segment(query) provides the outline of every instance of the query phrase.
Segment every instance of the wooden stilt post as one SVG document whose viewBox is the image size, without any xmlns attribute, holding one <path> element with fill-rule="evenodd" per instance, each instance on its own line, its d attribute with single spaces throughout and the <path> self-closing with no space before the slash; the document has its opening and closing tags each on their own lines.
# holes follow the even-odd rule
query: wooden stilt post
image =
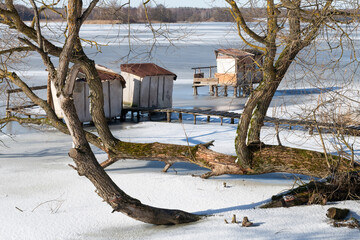
<svg viewBox="0 0 360 240">
<path fill-rule="evenodd" d="M 218 97 L 218 86 L 215 86 L 215 97 Z"/>
<path fill-rule="evenodd" d="M 234 118 L 231 118 L 230 120 L 230 124 L 234 124 Z"/>
<path fill-rule="evenodd" d="M 167 122 L 169 122 L 170 124 L 171 120 L 171 112 L 169 111 L 166 112 L 167 116 Z"/>
<path fill-rule="evenodd" d="M 123 110 L 123 119 L 126 120 L 126 116 L 128 112 L 126 109 L 124 112 Z"/>
<path fill-rule="evenodd" d="M 179 113 L 179 122 L 182 123 L 182 113 Z"/>
<path fill-rule="evenodd" d="M 194 96 L 197 96 L 198 95 L 197 86 L 193 86 L 194 92 Z"/>
<path fill-rule="evenodd" d="M 223 124 L 223 117 L 220 117 L 221 123 L 221 127 Z"/>
<path fill-rule="evenodd" d="M 137 122 L 140 122 L 140 111 L 137 111 Z"/>
<path fill-rule="evenodd" d="M 193 114 L 194 118 L 194 126 L 196 123 L 196 116 L 197 115 Z"/>
<path fill-rule="evenodd" d="M 134 115 L 134 111 L 131 110 L 131 118 L 133 121 Z"/>
<path fill-rule="evenodd" d="M 224 95 L 225 97 L 228 96 L 227 89 L 228 91 L 228 87 L 226 84 L 224 87 Z"/>
<path fill-rule="evenodd" d="M 210 122 L 210 116 L 207 116 L 207 122 Z"/>
<path fill-rule="evenodd" d="M 214 94 L 214 85 L 210 85 L 209 88 L 210 95 L 213 96 Z"/>
<path fill-rule="evenodd" d="M 124 112 L 125 112 L 123 108 L 120 115 L 120 120 L 123 120 L 124 118 Z"/>
<path fill-rule="evenodd" d="M 237 86 L 234 86 L 234 97 L 237 97 Z"/>
</svg>

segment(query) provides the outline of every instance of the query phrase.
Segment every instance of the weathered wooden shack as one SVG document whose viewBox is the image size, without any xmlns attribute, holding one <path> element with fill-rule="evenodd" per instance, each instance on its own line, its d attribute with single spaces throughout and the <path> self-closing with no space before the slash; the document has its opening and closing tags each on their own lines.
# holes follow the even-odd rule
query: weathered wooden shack
<svg viewBox="0 0 360 240">
<path fill-rule="evenodd" d="M 262 73 L 260 69 L 262 65 L 263 59 L 263 52 L 253 49 L 245 49 L 243 50 L 231 48 L 229 49 L 219 49 L 215 51 L 217 66 L 217 71 L 214 76 L 219 79 L 219 85 L 226 85 L 237 86 L 248 85 L 258 83 L 262 80 Z"/>
<path fill-rule="evenodd" d="M 124 105 L 131 107 L 158 108 L 168 108 L 172 107 L 173 82 L 177 77 L 175 74 L 153 63 L 137 63 L 133 64 L 121 64 L 121 73 L 125 80 L 127 87 L 124 91 Z"/>
<path fill-rule="evenodd" d="M 234 95 L 237 96 L 237 90 L 239 90 L 239 96 L 241 91 L 243 95 L 247 94 L 254 84 L 262 82 L 262 74 L 261 67 L 263 63 L 263 52 L 253 49 L 245 49 L 243 50 L 231 48 L 229 49 L 221 49 L 215 50 L 216 59 L 217 65 L 208 67 L 199 67 L 191 68 L 195 70 L 193 86 L 194 90 L 194 95 L 197 95 L 197 87 L 209 86 L 210 94 L 214 94 L 218 97 L 218 88 L 223 86 L 225 97 L 227 94 L 228 85 L 234 87 Z M 204 71 L 209 71 L 209 76 L 205 77 Z"/>
<path fill-rule="evenodd" d="M 116 117 L 121 115 L 123 103 L 123 90 L 126 84 L 124 78 L 119 74 L 105 67 L 100 65 L 95 65 L 102 83 L 104 99 L 104 105 L 105 117 L 109 119 Z M 81 68 L 76 71 L 70 73 L 69 79 L 75 79 L 73 89 L 73 98 L 77 113 L 81 122 L 88 122 L 93 121 L 90 114 L 90 110 L 89 87 L 84 73 Z M 53 103 L 55 111 L 58 117 L 63 118 L 63 113 L 60 106 L 60 102 L 56 95 L 56 91 L 54 86 L 52 82 L 51 88 Z"/>
</svg>

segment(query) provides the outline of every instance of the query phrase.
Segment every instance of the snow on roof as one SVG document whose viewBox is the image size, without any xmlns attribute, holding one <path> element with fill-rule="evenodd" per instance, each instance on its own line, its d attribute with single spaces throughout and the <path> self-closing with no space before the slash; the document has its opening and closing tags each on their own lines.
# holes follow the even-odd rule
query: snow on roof
<svg viewBox="0 0 360 240">
<path fill-rule="evenodd" d="M 175 79 L 176 81 L 177 75 L 153 63 L 135 63 L 133 64 L 121 64 L 121 71 L 133 74 L 142 78 L 148 76 L 171 75 L 175 76 L 174 77 L 174 81 Z"/>
<path fill-rule="evenodd" d="M 248 56 L 263 55 L 263 52 L 260 51 L 255 49 L 243 49 L 243 50 L 232 48 L 228 48 L 230 49 L 221 49 L 215 50 L 216 57 L 218 57 L 220 55 L 218 54 L 223 55 L 230 56 L 236 58 L 243 58 Z"/>
</svg>

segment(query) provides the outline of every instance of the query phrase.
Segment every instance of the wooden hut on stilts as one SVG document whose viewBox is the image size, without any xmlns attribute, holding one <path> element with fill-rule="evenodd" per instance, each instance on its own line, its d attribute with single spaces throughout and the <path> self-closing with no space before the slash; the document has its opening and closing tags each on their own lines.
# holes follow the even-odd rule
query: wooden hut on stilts
<svg viewBox="0 0 360 240">
<path fill-rule="evenodd" d="M 177 75 L 153 63 L 136 63 L 132 64 L 121 64 L 121 73 L 126 82 L 127 88 L 124 92 L 124 105 L 128 107 L 151 108 L 172 108 L 173 81 L 177 79 Z"/>
<path fill-rule="evenodd" d="M 96 65 L 96 68 L 102 83 L 103 92 L 104 100 L 104 110 L 106 118 L 111 119 L 116 117 L 121 116 L 122 111 L 123 99 L 123 88 L 125 88 L 125 81 L 123 77 L 119 74 L 105 67 L 100 65 Z M 84 73 L 81 68 L 76 69 L 76 70 L 69 73 L 68 80 L 74 82 L 72 91 L 73 93 L 73 98 L 77 113 L 81 122 L 91 122 L 92 118 L 90 112 L 90 99 L 89 88 L 86 77 Z M 63 114 L 58 97 L 56 95 L 55 85 L 51 82 L 51 99 L 48 95 L 48 101 L 53 103 L 54 110 L 59 118 L 63 118 Z"/>
<path fill-rule="evenodd" d="M 192 68 L 195 70 L 193 86 L 194 90 L 194 95 L 197 95 L 197 87 L 209 86 L 211 96 L 212 95 L 218 96 L 218 87 L 224 87 L 224 95 L 227 96 L 227 90 L 230 86 L 234 88 L 234 96 L 244 96 L 248 94 L 253 87 L 253 84 L 261 83 L 262 77 L 262 73 L 261 69 L 263 62 L 263 52 L 255 49 L 245 49 L 243 50 L 231 48 L 229 49 L 221 49 L 215 50 L 216 61 L 216 67 L 217 71 L 212 70 L 215 66 Z M 205 78 L 202 71 L 208 69 L 210 69 L 210 74 L 209 78 Z M 211 72 L 214 72 L 214 76 L 211 76 Z"/>
</svg>

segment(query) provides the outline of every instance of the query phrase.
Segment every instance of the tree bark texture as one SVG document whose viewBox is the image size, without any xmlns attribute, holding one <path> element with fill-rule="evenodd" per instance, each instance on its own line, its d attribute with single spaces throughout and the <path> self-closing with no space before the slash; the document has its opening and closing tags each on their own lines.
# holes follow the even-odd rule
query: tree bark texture
<svg viewBox="0 0 360 240">
<path fill-rule="evenodd" d="M 100 164 L 105 168 L 109 166 L 120 159 L 134 159 L 156 161 L 163 161 L 166 168 L 177 162 L 188 162 L 211 170 L 200 177 L 206 178 L 226 174 L 238 174 L 242 175 L 251 174 L 261 174 L 275 172 L 283 172 L 306 175 L 323 178 L 329 175 L 330 171 L 327 165 L 325 154 L 317 152 L 280 146 L 261 145 L 261 147 L 250 147 L 254 161 L 252 168 L 247 168 L 236 162 L 236 156 L 232 156 L 216 152 L 208 148 L 209 144 L 198 145 L 190 147 L 181 145 L 158 143 L 131 143 L 119 141 L 116 148 L 112 150 L 109 159 Z M 338 164 L 338 171 L 343 172 L 358 169 L 359 165 L 352 167 L 349 160 L 341 160 L 335 156 L 331 156 L 332 162 Z"/>
<path fill-rule="evenodd" d="M 283 42 L 284 48 L 277 57 L 278 45 L 278 34 L 282 29 L 278 24 L 278 16 L 280 12 L 273 0 L 267 2 L 267 26 L 265 38 L 262 38 L 253 32 L 249 32 L 248 27 L 244 21 L 241 12 L 234 1 L 227 1 L 231 6 L 234 17 L 238 24 L 240 38 L 244 39 L 240 30 L 241 29 L 257 42 L 264 45 L 264 47 L 258 47 L 245 41 L 249 46 L 264 50 L 264 63 L 262 67 L 263 75 L 263 80 L 259 85 L 251 94 L 245 105 L 241 118 L 238 125 L 237 134 L 235 141 L 235 146 L 239 164 L 251 168 L 254 163 L 252 152 L 256 145 L 260 146 L 260 134 L 268 108 L 275 93 L 290 66 L 292 62 L 300 51 L 311 43 L 313 39 L 317 36 L 320 26 L 326 21 L 324 16 L 331 5 L 332 1 L 327 2 L 321 12 L 321 16 L 317 16 L 311 24 L 308 31 L 302 31 L 300 22 L 301 16 L 301 1 L 298 0 L 285 3 L 292 5 L 287 11 L 289 27 L 289 31 L 288 35 Z"/>
<path fill-rule="evenodd" d="M 86 17 L 90 14 L 91 9 L 95 7 L 97 0 L 92 1 L 82 15 L 82 0 L 69 0 L 67 8 L 67 29 L 65 42 L 62 48 L 56 48 L 41 35 L 38 16 L 40 15 L 35 13 L 37 25 L 37 30 L 32 27 L 28 27 L 20 18 L 11 0 L 6 0 L 7 9 L 0 8 L 0 14 L 4 19 L 4 23 L 16 29 L 32 40 L 24 38 L 19 39 L 41 55 L 44 64 L 48 67 L 49 75 L 55 86 L 56 93 L 60 100 L 60 105 L 63 111 L 66 124 L 62 124 L 49 104 L 35 95 L 27 85 L 14 73 L 9 73 L 1 70 L 1 74 L 10 79 L 21 88 L 33 102 L 44 108 L 52 125 L 71 135 L 75 147 L 70 150 L 69 155 L 73 159 L 76 164 L 75 168 L 79 174 L 88 178 L 94 185 L 98 194 L 116 211 L 122 212 L 133 218 L 147 223 L 167 225 L 172 224 L 186 223 L 199 220 L 202 217 L 197 215 L 178 210 L 172 210 L 156 208 L 142 204 L 139 200 L 132 198 L 122 191 L 111 179 L 97 161 L 89 145 L 88 140 L 96 142 L 99 147 L 108 152 L 110 147 L 114 147 L 117 142 L 111 133 L 104 117 L 102 87 L 94 62 L 87 58 L 82 49 L 79 37 L 79 33 L 81 25 Z M 78 118 L 72 97 L 73 82 L 68 79 L 69 62 L 82 65 L 88 78 L 91 91 L 92 114 L 100 137 L 87 133 L 83 130 L 82 125 Z M 51 54 L 59 57 L 59 66 L 55 69 L 48 54 Z M 32 1 L 33 9 L 37 12 L 36 2 Z M 16 120 L 20 122 L 23 119 L 13 118 L 7 120 Z M 37 47 L 33 42 L 37 43 Z"/>
<path fill-rule="evenodd" d="M 75 147 L 69 151 L 69 156 L 73 158 L 79 174 L 88 178 L 95 186 L 99 195 L 116 211 L 124 213 L 140 221 L 155 224 L 174 224 L 192 222 L 197 220 L 201 217 L 178 210 L 171 210 L 155 208 L 142 204 L 139 200 L 132 198 L 125 193 L 115 184 L 98 163 L 89 145 L 89 141 L 109 154 L 109 160 L 102 165 L 106 166 L 117 160 L 126 158 L 164 161 L 167 167 L 178 161 L 190 162 L 211 170 L 205 177 L 224 174 L 255 174 L 279 171 L 294 173 L 300 173 L 315 176 L 324 176 L 328 173 L 323 154 L 278 146 L 265 146 L 261 144 L 255 145 L 251 143 L 260 141 L 260 131 L 266 112 L 273 96 L 288 68 L 298 52 L 307 45 L 315 38 L 322 23 L 326 21 L 326 10 L 330 8 L 332 1 L 327 1 L 323 9 L 319 11 L 309 28 L 304 31 L 300 30 L 299 11 L 300 1 L 294 1 L 289 11 L 290 39 L 281 54 L 276 58 L 277 42 L 277 34 L 280 30 L 277 19 L 279 12 L 273 0 L 267 1 L 267 10 L 268 18 L 266 34 L 262 36 L 251 30 L 245 21 L 235 1 L 226 0 L 230 5 L 239 29 L 239 36 L 249 45 L 265 52 L 264 71 L 264 80 L 251 95 L 246 105 L 238 127 L 236 140 L 237 162 L 236 157 L 218 153 L 208 149 L 208 144 L 200 144 L 193 147 L 158 143 L 147 144 L 122 142 L 114 138 L 106 122 L 103 106 L 103 95 L 102 86 L 94 62 L 87 57 L 83 50 L 79 37 L 80 27 L 91 11 L 97 5 L 98 0 L 93 0 L 87 9 L 82 13 L 82 0 L 69 0 L 67 10 L 67 34 L 63 48 L 57 47 L 42 36 L 39 27 L 39 19 L 37 19 L 37 28 L 25 24 L 21 19 L 14 5 L 12 0 L 5 0 L 5 7 L 0 7 L 1 22 L 16 30 L 26 37 L 19 39 L 41 55 L 45 64 L 49 69 L 50 76 L 61 99 L 61 105 L 65 115 L 66 126 L 59 120 L 50 105 L 36 96 L 15 74 L 0 72 L 22 88 L 32 101 L 47 111 L 49 123 L 64 133 L 69 133 L 72 137 Z M 95 135 L 84 131 L 76 114 L 67 77 L 70 62 L 81 65 L 86 73 L 90 89 L 91 112 L 99 137 Z M 256 46 L 248 42 L 241 34 L 240 28 L 262 46 Z M 56 71 L 48 55 L 59 57 L 59 64 Z M 344 160 L 338 167 L 338 171 L 345 171 L 350 169 Z M 306 33 L 302 40 L 300 37 L 300 32 Z M 38 10 L 33 0 L 34 11 Z M 23 121 L 16 117 L 10 120 Z"/>
<path fill-rule="evenodd" d="M 59 58 L 59 67 L 55 74 L 53 74 L 54 84 L 57 87 L 58 91 L 62 91 L 65 84 L 69 62 L 78 63 L 82 65 L 89 75 L 88 74 L 89 85 L 91 93 L 91 97 L 90 99 L 94 118 L 93 120 L 98 132 L 99 136 L 103 138 L 103 147 L 108 148 L 116 143 L 106 123 L 103 106 L 102 93 L 102 87 L 93 61 L 88 58 L 84 52 L 78 35 L 81 26 L 98 2 L 98 0 L 93 0 L 87 9 L 82 13 L 82 0 L 70 0 L 68 3 L 68 35 L 65 44 L 61 47 L 57 47 L 44 37 L 42 39 L 43 49 L 39 49 L 44 51 L 48 54 Z M 35 42 L 38 42 L 38 31 L 34 28 L 24 23 L 21 19 L 14 5 L 12 0 L 6 0 L 6 9 L 0 7 L 0 14 L 4 19 L 3 23 L 16 30 Z"/>
<path fill-rule="evenodd" d="M 179 210 L 172 210 L 156 208 L 142 204 L 140 201 L 129 196 L 118 187 L 98 163 L 92 151 L 91 150 L 82 128 L 81 123 L 77 116 L 75 107 L 72 100 L 68 97 L 61 96 L 61 107 L 63 110 L 65 115 L 65 119 L 74 143 L 75 147 L 70 150 L 69 155 L 73 159 L 76 164 L 76 169 L 79 175 L 87 177 L 94 185 L 99 196 L 103 198 L 115 211 L 121 212 L 137 220 L 147 223 L 162 225 L 167 225 L 192 222 L 198 220 L 202 217 L 200 216 Z"/>
<path fill-rule="evenodd" d="M 104 107 L 104 100 L 103 93 L 102 84 L 97 71 L 95 65 L 94 61 L 83 57 L 82 64 L 83 68 L 82 68 L 85 72 L 87 79 L 90 91 L 90 111 L 93 121 L 98 133 L 104 144 L 105 149 L 109 149 L 109 150 L 115 146 L 117 142 L 116 138 L 113 136 L 107 123 L 107 119 L 105 118 Z"/>
<path fill-rule="evenodd" d="M 319 204 L 324 205 L 328 202 L 350 200 L 360 200 L 360 172 L 354 171 L 355 172 L 337 173 L 334 175 L 329 176 L 325 181 L 312 181 L 296 188 L 277 195 L 272 196 L 271 201 L 260 207 L 264 208 L 285 207 L 289 207 L 303 205 Z"/>
</svg>

